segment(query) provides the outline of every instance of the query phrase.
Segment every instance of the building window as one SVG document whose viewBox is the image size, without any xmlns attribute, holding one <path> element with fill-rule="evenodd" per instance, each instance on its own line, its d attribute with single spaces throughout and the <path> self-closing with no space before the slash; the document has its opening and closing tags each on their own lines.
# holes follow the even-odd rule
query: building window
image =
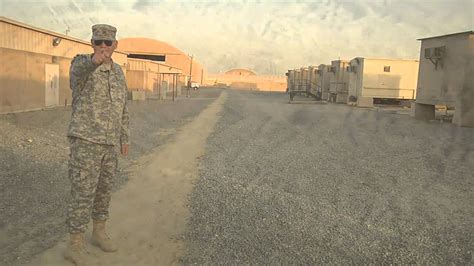
<svg viewBox="0 0 474 266">
<path fill-rule="evenodd" d="M 148 60 L 161 62 L 165 62 L 166 60 L 166 56 L 164 55 L 155 55 L 137 54 L 129 54 L 127 57 L 129 58 L 142 59 Z"/>
<path fill-rule="evenodd" d="M 390 66 L 384 66 L 384 72 L 390 72 Z"/>
</svg>

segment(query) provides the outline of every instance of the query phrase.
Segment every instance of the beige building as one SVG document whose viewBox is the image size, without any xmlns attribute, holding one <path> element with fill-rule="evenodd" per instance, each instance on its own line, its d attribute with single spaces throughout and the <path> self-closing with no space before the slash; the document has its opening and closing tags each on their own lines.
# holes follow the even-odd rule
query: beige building
<svg viewBox="0 0 474 266">
<path fill-rule="evenodd" d="M 310 66 L 306 67 L 302 67 L 298 69 L 290 70 L 287 73 L 289 88 L 288 90 L 290 98 L 290 103 L 293 102 L 295 96 L 300 95 L 315 98 L 313 99 L 320 100 L 321 98 L 321 90 L 318 84 L 319 77 L 318 72 L 318 67 L 314 66 Z"/>
<path fill-rule="evenodd" d="M 414 116 L 421 119 L 434 119 L 435 115 L 435 105 L 445 105 L 449 108 L 455 108 L 453 122 L 454 123 L 461 126 L 474 126 L 474 54 L 474 36 L 473 31 L 465 32 L 426 38 L 421 39 L 420 63 L 417 87 L 417 97 L 413 112 Z"/>
<path fill-rule="evenodd" d="M 127 85 L 130 91 L 144 91 L 147 96 L 151 97 L 155 96 L 159 99 L 164 99 L 167 97 L 171 97 L 181 95 L 181 89 L 185 79 L 181 70 L 167 65 L 148 60 L 128 58 L 127 67 Z"/>
<path fill-rule="evenodd" d="M 249 69 L 243 68 L 237 68 L 229 70 L 222 74 L 209 74 L 207 75 L 203 84 L 207 86 L 224 86 L 236 89 L 247 90 L 267 91 L 278 92 L 285 92 L 287 89 L 287 76 L 260 75 L 253 71 Z"/>
<path fill-rule="evenodd" d="M 303 91 L 307 91 L 309 89 L 310 81 L 310 75 L 309 68 L 307 67 L 301 67 L 301 73 L 300 71 L 301 79 L 300 77 L 301 83 L 301 87 L 299 88 Z"/>
<path fill-rule="evenodd" d="M 391 99 L 414 100 L 416 96 L 416 86 L 418 75 L 418 60 L 406 60 L 357 57 L 351 60 L 347 66 L 348 82 L 348 101 L 357 103 L 357 106 L 368 107 L 373 106 L 373 98 Z"/>
<path fill-rule="evenodd" d="M 302 80 L 302 74 L 301 67 L 300 69 L 296 69 L 294 70 L 295 72 L 295 90 L 299 91 L 303 89 Z"/>
<path fill-rule="evenodd" d="M 247 76 L 254 76 L 258 75 L 253 71 L 248 69 L 240 68 L 236 68 L 238 69 L 232 69 L 225 72 L 226 75 L 230 75 Z"/>
<path fill-rule="evenodd" d="M 316 66 L 310 66 L 308 67 L 309 75 L 309 92 L 313 94 L 313 95 L 317 95 L 321 93 L 320 87 L 319 89 L 318 87 L 318 77 L 319 79 L 318 72 L 318 67 Z"/>
<path fill-rule="evenodd" d="M 330 67 L 332 66 L 321 64 L 319 64 L 317 72 L 318 76 L 317 81 L 317 85 L 321 90 L 321 98 L 324 100 L 329 100 L 330 93 L 329 92 L 330 81 L 332 73 L 331 71 L 330 73 Z"/>
<path fill-rule="evenodd" d="M 295 76 L 295 70 L 288 70 L 287 74 L 286 72 L 287 80 L 287 91 L 291 91 L 295 90 L 296 83 Z"/>
<path fill-rule="evenodd" d="M 331 66 L 329 70 L 330 74 L 330 78 L 329 91 L 330 92 L 329 101 L 339 103 L 347 103 L 348 95 L 348 77 L 347 67 L 350 63 L 346 60 L 335 60 L 331 62 Z"/>
<path fill-rule="evenodd" d="M 0 113 L 7 113 L 33 110 L 71 104 L 71 92 L 69 86 L 69 70 L 71 59 L 77 54 L 93 53 L 90 42 L 35 27 L 0 16 L 0 72 Z M 113 56 L 114 61 L 126 69 L 127 57 L 125 53 L 118 51 Z"/>
<path fill-rule="evenodd" d="M 124 38 L 119 40 L 118 48 L 127 53 L 129 58 L 148 60 L 167 65 L 181 70 L 182 75 L 186 77 L 181 79 L 185 85 L 191 76 L 192 82 L 204 83 L 206 72 L 203 68 L 202 64 L 197 60 L 191 56 L 189 56 L 179 49 L 165 42 L 147 38 Z"/>
</svg>

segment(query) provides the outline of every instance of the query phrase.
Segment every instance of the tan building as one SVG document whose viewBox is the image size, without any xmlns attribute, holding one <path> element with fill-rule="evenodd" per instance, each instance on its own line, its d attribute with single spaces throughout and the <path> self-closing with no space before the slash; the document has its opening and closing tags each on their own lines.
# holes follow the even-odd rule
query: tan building
<svg viewBox="0 0 474 266">
<path fill-rule="evenodd" d="M 258 75 L 254 71 L 242 68 L 234 69 L 228 71 L 223 74 L 208 74 L 204 82 L 204 85 L 211 86 L 223 86 L 230 87 L 235 89 L 250 90 L 266 91 L 281 92 L 285 92 L 287 88 L 287 81 L 285 76 Z"/>
<path fill-rule="evenodd" d="M 419 64 L 418 60 L 406 60 L 357 57 L 351 60 L 347 69 L 347 73 L 349 77 L 348 92 L 348 101 L 357 103 L 357 106 L 368 107 L 373 106 L 373 98 L 391 99 L 412 100 L 416 99 L 416 86 L 418 75 L 418 68 Z"/>
<path fill-rule="evenodd" d="M 299 95 L 305 96 L 309 97 L 310 96 L 315 99 L 319 100 L 321 96 L 321 91 L 318 85 L 319 76 L 318 73 L 318 67 L 312 66 L 307 67 L 302 67 L 298 69 L 290 70 L 286 74 L 288 78 L 289 88 L 290 103 L 294 100 L 294 96 Z"/>
<path fill-rule="evenodd" d="M 294 70 L 288 70 L 286 74 L 285 74 L 287 78 L 287 90 L 286 90 L 287 92 L 290 91 L 294 90 L 294 78 L 295 80 L 294 74 L 295 74 Z"/>
<path fill-rule="evenodd" d="M 181 89 L 184 82 L 181 70 L 167 65 L 148 60 L 128 58 L 127 69 L 127 85 L 130 91 L 144 91 L 147 96 L 151 97 L 155 96 L 159 99 L 164 99 L 167 97 L 172 97 L 181 95 Z"/>
<path fill-rule="evenodd" d="M 329 70 L 330 74 L 330 78 L 329 91 L 330 92 L 329 101 L 339 103 L 347 103 L 348 95 L 348 77 L 347 67 L 350 63 L 346 60 L 335 60 L 331 62 L 331 66 Z"/>
<path fill-rule="evenodd" d="M 316 66 L 310 66 L 308 67 L 309 75 L 309 92 L 310 92 L 315 95 L 319 95 L 321 94 L 321 90 L 318 86 L 318 77 L 319 79 L 318 72 L 318 67 Z"/>
<path fill-rule="evenodd" d="M 186 77 L 183 81 L 186 85 L 190 75 L 193 82 L 203 83 L 205 78 L 206 72 L 203 67 L 196 59 L 189 56 L 177 48 L 165 42 L 147 38 L 124 38 L 119 40 L 118 48 L 123 51 L 129 54 L 127 57 L 137 59 L 143 59 L 153 61 L 167 65 L 174 68 L 180 69 Z"/>
<path fill-rule="evenodd" d="M 300 82 L 301 80 L 301 85 L 300 89 L 303 91 L 308 91 L 310 83 L 310 72 L 308 67 L 301 67 L 300 70 L 301 70 L 300 75 L 301 75 Z"/>
<path fill-rule="evenodd" d="M 46 107 L 52 107 L 71 104 L 71 93 L 69 85 L 69 70 L 71 59 L 77 54 L 93 53 L 90 42 L 85 41 L 58 33 L 49 31 L 6 18 L 0 16 L 0 73 L 0 113 L 8 113 L 42 109 Z M 126 53 L 118 51 L 113 56 L 114 61 L 125 69 L 127 60 Z"/>
<path fill-rule="evenodd" d="M 417 87 L 417 98 L 414 107 L 414 117 L 422 119 L 434 119 L 435 115 L 435 105 L 445 105 L 449 108 L 455 108 L 453 122 L 454 123 L 461 126 L 474 126 L 474 43 L 474 36 L 473 31 L 465 32 L 426 38 L 421 39 L 420 63 Z"/>
<path fill-rule="evenodd" d="M 251 70 L 242 68 L 238 68 L 240 69 L 233 69 L 226 72 L 224 73 L 227 75 L 231 75 L 248 76 L 253 76 L 257 75 L 256 73 Z"/>
<path fill-rule="evenodd" d="M 329 92 L 330 81 L 332 73 L 330 70 L 331 66 L 322 64 L 319 64 L 317 72 L 318 76 L 317 81 L 317 86 L 322 89 L 321 90 L 321 98 L 324 100 L 329 100 L 330 93 Z"/>
</svg>

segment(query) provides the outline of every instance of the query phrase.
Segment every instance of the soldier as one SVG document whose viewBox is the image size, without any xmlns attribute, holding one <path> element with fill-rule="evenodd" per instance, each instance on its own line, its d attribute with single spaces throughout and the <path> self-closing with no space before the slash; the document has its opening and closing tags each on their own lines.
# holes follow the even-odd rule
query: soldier
<svg viewBox="0 0 474 266">
<path fill-rule="evenodd" d="M 117 165 L 117 154 L 116 147 L 120 145 L 121 154 L 127 156 L 129 148 L 129 116 L 127 106 L 127 88 L 125 78 L 121 67 L 112 60 L 111 56 L 117 46 L 116 29 L 109 25 L 100 24 L 92 26 L 92 36 L 91 43 L 95 53 L 89 54 L 77 55 L 72 61 L 70 69 L 70 85 L 73 97 L 72 106 L 72 115 L 67 135 L 70 143 L 69 176 L 72 184 L 71 190 L 72 198 L 67 210 L 67 224 L 70 235 L 70 242 L 64 256 L 77 265 L 87 264 L 87 252 L 84 241 L 84 234 L 92 213 L 93 224 L 92 243 L 106 252 L 113 252 L 117 251 L 117 246 L 108 236 L 105 231 L 105 222 L 107 218 L 112 186 L 115 177 Z"/>
</svg>

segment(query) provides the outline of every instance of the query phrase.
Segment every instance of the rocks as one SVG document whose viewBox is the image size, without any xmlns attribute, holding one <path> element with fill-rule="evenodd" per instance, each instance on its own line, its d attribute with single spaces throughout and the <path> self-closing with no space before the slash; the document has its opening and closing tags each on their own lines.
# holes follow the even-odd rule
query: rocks
<svg viewBox="0 0 474 266">
<path fill-rule="evenodd" d="M 473 149 L 474 129 L 435 125 L 392 114 L 371 112 L 340 105 L 286 105 L 287 95 L 250 92 L 229 91 L 229 96 L 214 133 L 208 139 L 206 155 L 201 158 L 200 175 L 190 199 L 191 214 L 186 231 L 184 264 L 300 264 L 304 265 L 327 264 L 406 264 L 410 263 L 433 264 L 465 264 L 474 239 L 472 228 L 462 223 L 472 219 L 472 194 L 463 188 L 472 187 L 471 174 L 474 170 L 474 157 L 464 155 Z"/>
</svg>

